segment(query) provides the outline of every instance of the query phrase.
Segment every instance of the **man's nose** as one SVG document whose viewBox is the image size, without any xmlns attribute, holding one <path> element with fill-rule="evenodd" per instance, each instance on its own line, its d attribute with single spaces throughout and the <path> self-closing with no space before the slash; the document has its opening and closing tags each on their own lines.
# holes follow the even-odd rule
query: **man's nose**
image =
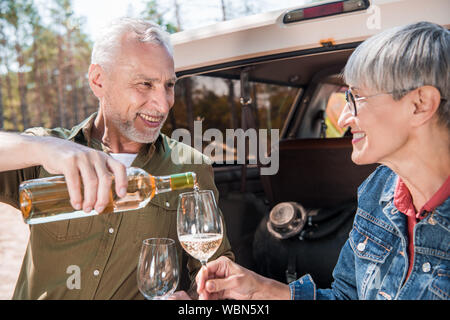
<svg viewBox="0 0 450 320">
<path fill-rule="evenodd" d="M 168 113 L 173 104 L 173 95 L 164 88 L 159 88 L 159 89 L 152 92 L 151 97 L 152 104 L 156 107 L 158 112 L 166 114 L 167 113 Z"/>
</svg>

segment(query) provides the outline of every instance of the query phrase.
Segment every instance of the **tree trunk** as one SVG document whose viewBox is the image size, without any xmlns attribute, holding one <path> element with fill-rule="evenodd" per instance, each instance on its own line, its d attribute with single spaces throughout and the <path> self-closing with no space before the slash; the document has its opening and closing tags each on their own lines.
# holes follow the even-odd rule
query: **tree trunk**
<svg viewBox="0 0 450 320">
<path fill-rule="evenodd" d="M 90 114 L 89 110 L 89 106 L 87 97 L 89 93 L 89 91 L 88 86 L 84 83 L 82 81 L 82 92 L 83 114 L 83 118 L 86 119 Z"/>
<path fill-rule="evenodd" d="M 66 115 L 65 95 L 64 92 L 64 54 L 62 46 L 63 40 L 61 36 L 58 36 L 58 60 L 57 91 L 58 110 L 59 122 L 59 127 L 66 127 L 67 122 Z"/>
<path fill-rule="evenodd" d="M 71 126 L 79 123 L 79 112 L 78 108 L 77 89 L 77 81 L 74 68 L 75 65 L 75 61 L 73 53 L 72 40 L 72 31 L 74 30 L 68 28 L 67 35 L 67 45 L 68 47 L 67 52 L 67 56 L 69 63 L 68 67 L 67 67 L 68 81 L 71 87 L 71 105 L 70 109 L 72 114 L 71 121 Z"/>
<path fill-rule="evenodd" d="M 4 127 L 4 109 L 3 104 L 2 85 L 2 79 L 0 75 L 0 129 L 1 131 Z"/>
<path fill-rule="evenodd" d="M 31 125 L 43 126 L 43 122 L 42 118 L 43 112 L 43 94 L 44 92 L 43 87 L 43 83 L 41 75 L 40 68 L 37 45 L 36 44 L 36 40 L 34 40 L 32 48 L 33 52 L 33 71 L 34 81 L 36 85 L 35 90 L 35 96 L 36 94 L 35 100 L 37 112 L 34 113 L 33 122 L 35 122 Z M 37 35 L 35 34 L 33 39 L 37 39 Z"/>
<path fill-rule="evenodd" d="M 54 83 L 52 80 L 51 72 L 49 70 L 49 66 L 44 63 L 45 69 L 41 71 L 41 83 L 42 87 L 43 107 L 45 111 L 46 115 L 48 115 L 48 123 L 45 125 L 49 125 L 51 127 L 55 127 L 54 124 L 56 123 L 54 119 L 55 117 L 55 112 L 54 91 L 55 88 Z"/>
<path fill-rule="evenodd" d="M 10 72 L 6 66 L 7 72 L 5 76 L 7 92 L 7 97 L 8 103 L 10 110 L 10 119 L 12 123 L 14 132 L 15 131 L 19 131 L 18 127 L 17 114 L 14 105 L 14 101 L 12 91 L 12 85 L 10 76 Z"/>
<path fill-rule="evenodd" d="M 24 130 L 29 128 L 29 119 L 27 99 L 27 86 L 25 74 L 26 73 L 22 72 L 24 64 L 24 58 L 23 54 L 22 49 L 19 43 L 16 43 L 15 47 L 17 55 L 17 61 L 19 66 L 18 79 L 18 85 L 20 104 L 20 108 L 22 116 L 22 122 Z"/>
<path fill-rule="evenodd" d="M 223 0 L 221 0 L 222 17 L 222 20 L 225 21 L 227 20 L 226 10 L 225 1 Z"/>
<path fill-rule="evenodd" d="M 177 0 L 174 0 L 175 14 L 177 26 L 177 31 L 181 31 L 182 29 L 180 14 L 180 8 L 179 4 Z"/>
</svg>

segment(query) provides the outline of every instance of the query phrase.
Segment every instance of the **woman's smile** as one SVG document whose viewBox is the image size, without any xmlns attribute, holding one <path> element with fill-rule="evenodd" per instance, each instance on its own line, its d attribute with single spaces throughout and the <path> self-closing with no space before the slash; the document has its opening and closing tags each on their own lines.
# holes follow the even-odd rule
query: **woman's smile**
<svg viewBox="0 0 450 320">
<path fill-rule="evenodd" d="M 366 134 L 363 132 L 352 132 L 353 134 L 352 144 L 356 144 L 358 142 L 362 140 L 366 137 Z"/>
</svg>

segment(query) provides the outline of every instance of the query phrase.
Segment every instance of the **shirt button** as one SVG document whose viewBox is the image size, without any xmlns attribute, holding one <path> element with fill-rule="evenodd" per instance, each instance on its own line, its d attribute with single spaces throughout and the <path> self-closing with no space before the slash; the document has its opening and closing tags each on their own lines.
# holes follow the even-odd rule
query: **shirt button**
<svg viewBox="0 0 450 320">
<path fill-rule="evenodd" d="M 362 242 L 357 245 L 357 249 L 362 252 L 365 249 L 366 245 L 364 242 Z"/>
<path fill-rule="evenodd" d="M 423 272 L 428 273 L 431 269 L 431 264 L 428 262 L 427 262 L 423 264 L 422 267 Z"/>
<path fill-rule="evenodd" d="M 167 200 L 165 203 L 166 207 L 170 207 L 170 204 Z"/>
<path fill-rule="evenodd" d="M 113 228 L 109 228 L 108 231 L 111 235 L 112 234 L 114 233 L 114 229 Z"/>
<path fill-rule="evenodd" d="M 93 274 L 94 276 L 98 276 L 100 273 L 100 271 L 98 270 L 94 270 Z"/>
</svg>

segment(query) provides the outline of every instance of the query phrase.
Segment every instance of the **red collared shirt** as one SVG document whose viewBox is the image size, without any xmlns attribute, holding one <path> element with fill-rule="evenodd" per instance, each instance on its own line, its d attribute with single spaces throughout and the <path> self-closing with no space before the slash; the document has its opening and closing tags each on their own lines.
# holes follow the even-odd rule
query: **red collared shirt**
<svg viewBox="0 0 450 320">
<path fill-rule="evenodd" d="M 421 209 L 417 212 L 413 204 L 412 198 L 409 190 L 401 178 L 398 179 L 394 195 L 394 204 L 398 210 L 407 216 L 408 236 L 409 267 L 406 279 L 408 278 L 411 272 L 414 260 L 414 228 L 417 222 L 428 216 L 428 213 L 432 212 L 437 207 L 443 203 L 450 195 L 450 175 L 439 189 L 425 204 Z"/>
</svg>

